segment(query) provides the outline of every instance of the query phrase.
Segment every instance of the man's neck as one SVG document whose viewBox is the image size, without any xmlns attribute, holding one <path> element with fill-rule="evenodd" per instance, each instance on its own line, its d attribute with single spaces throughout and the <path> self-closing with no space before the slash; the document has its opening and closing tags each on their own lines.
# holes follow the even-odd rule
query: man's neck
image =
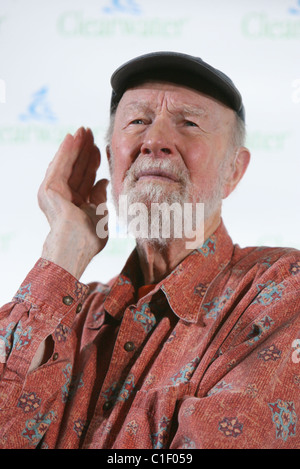
<svg viewBox="0 0 300 469">
<path fill-rule="evenodd" d="M 191 249 L 187 247 L 190 240 L 183 238 L 181 239 L 173 239 L 165 245 L 161 245 L 159 242 L 155 243 L 147 241 L 147 239 L 137 240 L 137 250 L 139 257 L 140 263 L 144 278 L 144 285 L 154 284 L 159 282 L 164 278 L 188 255 L 196 248 Z M 215 232 L 221 221 L 220 213 L 218 213 L 213 215 L 204 222 L 204 237 L 203 242 Z"/>
</svg>

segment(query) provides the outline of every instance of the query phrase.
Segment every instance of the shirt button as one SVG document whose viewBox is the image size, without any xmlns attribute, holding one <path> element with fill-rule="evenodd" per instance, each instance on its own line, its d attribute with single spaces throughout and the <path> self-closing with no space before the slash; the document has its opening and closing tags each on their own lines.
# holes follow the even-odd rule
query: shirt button
<svg viewBox="0 0 300 469">
<path fill-rule="evenodd" d="M 135 346 L 133 342 L 129 341 L 125 343 L 124 346 L 125 351 L 130 352 L 134 350 L 135 348 Z"/>
<path fill-rule="evenodd" d="M 58 358 L 59 354 L 57 352 L 53 354 L 53 361 L 56 361 Z"/>
<path fill-rule="evenodd" d="M 69 306 L 70 305 L 73 303 L 73 298 L 71 296 L 67 295 L 68 296 L 63 297 L 63 302 L 64 304 Z"/>
<path fill-rule="evenodd" d="M 111 401 L 106 401 L 103 405 L 103 410 L 105 411 L 110 410 L 113 406 L 113 402 Z"/>
<path fill-rule="evenodd" d="M 82 304 L 80 304 L 82 303 L 78 304 L 76 311 L 77 314 L 81 312 L 82 308 Z"/>
</svg>

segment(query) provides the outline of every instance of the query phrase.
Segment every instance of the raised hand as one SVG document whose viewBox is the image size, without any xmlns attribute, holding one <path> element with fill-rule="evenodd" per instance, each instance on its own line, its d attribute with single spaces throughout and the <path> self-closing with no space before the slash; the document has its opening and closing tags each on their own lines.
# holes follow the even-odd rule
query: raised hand
<svg viewBox="0 0 300 469">
<path fill-rule="evenodd" d="M 79 278 L 92 258 L 104 248 L 108 238 L 100 239 L 96 233 L 96 225 L 100 218 L 96 213 L 96 206 L 106 201 L 106 189 L 108 181 L 103 178 L 95 184 L 96 173 L 101 159 L 99 150 L 94 141 L 92 130 L 81 128 L 73 136 L 69 134 L 64 139 L 47 171 L 38 193 L 38 200 L 40 207 L 47 217 L 51 229 L 43 248 L 42 257 L 58 264 L 77 278 Z"/>
</svg>

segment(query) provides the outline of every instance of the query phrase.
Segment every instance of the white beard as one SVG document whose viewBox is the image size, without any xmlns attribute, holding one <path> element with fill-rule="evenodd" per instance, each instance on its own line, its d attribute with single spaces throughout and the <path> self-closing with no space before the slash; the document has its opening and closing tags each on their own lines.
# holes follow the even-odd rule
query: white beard
<svg viewBox="0 0 300 469">
<path fill-rule="evenodd" d="M 216 211 L 220 204 L 222 197 L 222 189 L 221 170 L 219 177 L 210 193 L 196 191 L 190 179 L 189 173 L 185 166 L 180 169 L 176 168 L 172 160 L 164 159 L 154 159 L 146 157 L 140 157 L 135 161 L 127 172 L 124 181 L 121 196 L 126 196 L 128 208 L 134 204 L 144 204 L 148 209 L 139 214 L 140 228 L 138 233 L 133 234 L 139 242 L 144 241 L 162 247 L 166 246 L 175 238 L 185 237 L 184 229 L 182 220 L 177 219 L 169 208 L 174 204 L 178 204 L 181 208 L 182 214 L 184 210 L 184 204 L 192 204 L 192 221 L 190 220 L 191 227 L 195 230 L 199 228 L 195 210 L 196 204 L 204 203 L 204 210 L 201 222 L 203 223 Z M 137 177 L 138 172 L 146 169 L 159 169 L 173 175 L 177 181 L 178 190 L 170 190 L 169 183 L 155 180 L 146 183 L 138 182 Z M 124 222 L 122 214 L 119 211 L 119 201 L 114 191 L 113 169 L 111 167 L 113 199 L 120 221 Z M 170 225 L 171 229 L 168 238 L 163 235 L 163 222 L 170 219 Z M 151 208 L 154 204 L 160 204 L 160 209 L 158 214 L 154 217 Z M 132 219 L 132 212 L 126 214 L 125 218 L 128 228 Z M 151 227 L 156 227 L 156 234 L 159 230 L 159 235 L 154 238 L 151 237 Z M 114 158 L 112 154 L 113 162 Z"/>
</svg>

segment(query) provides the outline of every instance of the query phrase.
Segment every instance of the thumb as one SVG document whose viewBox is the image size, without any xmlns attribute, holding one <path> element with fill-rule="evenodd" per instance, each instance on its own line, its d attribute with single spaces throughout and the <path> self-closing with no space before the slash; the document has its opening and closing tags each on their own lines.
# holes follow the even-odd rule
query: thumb
<svg viewBox="0 0 300 469">
<path fill-rule="evenodd" d="M 101 179 L 95 184 L 91 190 L 89 199 L 91 203 L 97 206 L 101 203 L 106 202 L 107 198 L 107 194 L 106 190 L 109 183 L 110 182 L 106 179 Z"/>
</svg>

